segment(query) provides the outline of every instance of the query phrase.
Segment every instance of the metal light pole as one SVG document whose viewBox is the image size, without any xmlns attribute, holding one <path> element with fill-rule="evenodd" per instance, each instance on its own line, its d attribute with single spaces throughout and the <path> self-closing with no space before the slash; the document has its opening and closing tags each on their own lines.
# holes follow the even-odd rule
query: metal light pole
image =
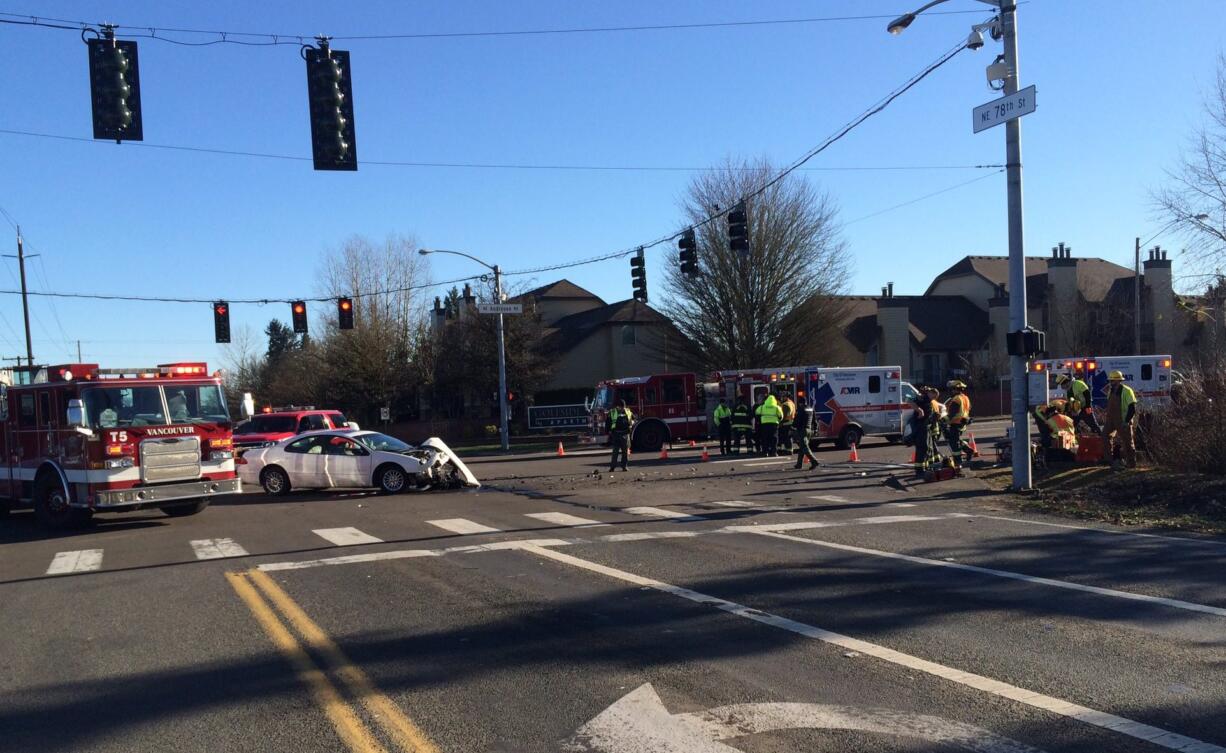
<svg viewBox="0 0 1226 753">
<path fill-rule="evenodd" d="M 1015 117 L 1005 122 L 1008 224 L 1008 249 L 1009 271 L 1008 283 L 1010 332 L 1019 332 L 1027 327 L 1027 313 L 1021 161 L 1021 119 Z M 1013 437 L 1012 446 L 1012 486 L 1014 490 L 1025 490 L 1031 486 L 1030 427 L 1027 414 L 1028 399 L 1027 360 L 1024 355 L 1012 355 L 1010 360 Z M 1003 95 L 1008 96 L 1018 93 L 1019 72 L 1015 0 L 978 0 L 998 9 L 1005 68 Z M 903 15 L 891 22 L 886 29 L 892 34 L 899 34 L 912 23 L 921 12 L 949 0 L 933 0 L 914 12 Z M 982 26 L 972 28 L 972 40 Z M 980 37 L 977 46 L 983 46 Z"/>
<path fill-rule="evenodd" d="M 507 407 L 507 394 L 504 329 L 504 317 L 503 313 L 497 313 L 497 322 L 498 368 L 499 374 L 499 400 L 501 448 L 505 451 L 509 451 L 509 427 Z M 449 254 L 467 258 L 491 270 L 494 274 L 496 303 L 501 304 L 503 295 L 501 279 L 502 275 L 500 265 L 492 265 L 467 253 L 458 251 L 438 249 L 419 249 L 419 255 L 427 255 L 433 253 Z"/>
</svg>

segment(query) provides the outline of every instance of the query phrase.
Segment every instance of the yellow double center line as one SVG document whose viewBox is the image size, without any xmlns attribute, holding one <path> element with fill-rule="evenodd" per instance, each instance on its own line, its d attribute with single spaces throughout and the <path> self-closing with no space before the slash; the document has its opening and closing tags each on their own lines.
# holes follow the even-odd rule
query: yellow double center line
<svg viewBox="0 0 1226 753">
<path fill-rule="evenodd" d="M 311 654 L 318 656 L 379 725 L 399 750 L 408 753 L 440 753 L 438 749 L 392 700 L 378 690 L 362 670 L 352 663 L 332 640 L 302 609 L 297 603 L 266 574 L 257 570 L 225 574 L 231 585 L 276 647 L 287 659 L 334 727 L 342 740 L 353 753 L 387 753 L 386 749 L 367 727 L 354 709 L 344 698 L 328 674 L 317 665 Z"/>
</svg>

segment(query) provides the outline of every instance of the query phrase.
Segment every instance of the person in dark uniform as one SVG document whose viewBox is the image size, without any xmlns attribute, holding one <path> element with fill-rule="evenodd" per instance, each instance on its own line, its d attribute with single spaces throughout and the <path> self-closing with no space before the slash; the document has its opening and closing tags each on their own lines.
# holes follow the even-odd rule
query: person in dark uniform
<svg viewBox="0 0 1226 753">
<path fill-rule="evenodd" d="M 806 401 L 802 399 L 795 411 L 792 431 L 797 444 L 795 469 L 801 469 L 805 458 L 809 459 L 811 471 L 816 469 L 820 464 L 810 448 L 810 439 L 814 414 L 813 408 Z"/>
<path fill-rule="evenodd" d="M 732 450 L 732 438 L 733 428 L 732 421 L 733 411 L 728 407 L 726 398 L 720 398 L 718 406 L 714 409 L 713 418 L 716 424 L 719 441 L 719 452 L 721 456 L 731 454 Z"/>
<path fill-rule="evenodd" d="M 609 471 L 614 472 L 620 456 L 620 463 L 623 471 L 628 471 L 628 445 L 630 432 L 633 424 L 633 414 L 628 408 L 624 399 L 609 413 L 608 420 L 612 452 Z"/>
</svg>

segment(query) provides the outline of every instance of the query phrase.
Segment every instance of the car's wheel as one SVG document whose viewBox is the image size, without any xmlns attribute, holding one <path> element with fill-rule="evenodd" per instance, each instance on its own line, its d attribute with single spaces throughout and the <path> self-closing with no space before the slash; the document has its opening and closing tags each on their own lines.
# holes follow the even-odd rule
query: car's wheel
<svg viewBox="0 0 1226 753">
<path fill-rule="evenodd" d="M 838 445 L 839 449 L 849 449 L 853 443 L 858 447 L 861 445 L 863 436 L 861 429 L 855 425 L 844 428 L 840 435 Z"/>
<path fill-rule="evenodd" d="M 211 500 L 205 499 L 200 499 L 189 503 L 166 506 L 160 508 L 167 515 L 173 517 L 182 517 L 194 515 L 201 512 L 209 506 Z"/>
<path fill-rule="evenodd" d="M 34 492 L 34 504 L 36 516 L 40 524 L 49 528 L 60 529 L 84 525 L 91 517 L 92 511 L 70 507 L 67 494 L 59 480 L 50 474 L 47 474 L 37 480 Z"/>
<path fill-rule="evenodd" d="M 280 496 L 286 494 L 290 491 L 291 487 L 290 481 L 287 473 L 282 469 L 275 466 L 263 469 L 260 475 L 260 479 L 261 485 L 267 494 L 274 496 Z"/>
<path fill-rule="evenodd" d="M 374 480 L 381 493 L 386 494 L 395 494 L 403 492 L 409 484 L 409 476 L 402 466 L 394 464 L 386 464 L 377 469 Z"/>
<path fill-rule="evenodd" d="M 639 427 L 634 433 L 633 444 L 634 449 L 641 452 L 654 452 L 660 450 L 666 440 L 666 433 L 661 424 L 653 422 Z"/>
</svg>

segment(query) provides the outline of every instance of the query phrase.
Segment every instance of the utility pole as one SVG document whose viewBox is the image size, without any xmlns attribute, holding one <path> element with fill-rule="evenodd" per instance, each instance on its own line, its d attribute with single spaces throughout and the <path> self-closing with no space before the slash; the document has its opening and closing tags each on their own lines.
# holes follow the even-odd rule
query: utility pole
<svg viewBox="0 0 1226 753">
<path fill-rule="evenodd" d="M 78 338 L 77 343 L 77 363 L 82 363 L 81 342 Z"/>
<path fill-rule="evenodd" d="M 497 333 L 499 382 L 500 432 L 502 451 L 509 451 L 509 430 L 507 410 L 507 391 L 504 334 L 504 317 L 503 313 L 497 313 Z M 495 291 L 496 303 L 501 305 L 503 301 L 500 265 L 494 265 L 493 269 L 495 280 Z"/>
<path fill-rule="evenodd" d="M 17 255 L 3 255 L 8 258 L 17 258 L 19 265 L 20 279 L 25 331 L 27 365 L 32 366 L 33 362 L 31 333 L 27 286 L 24 261 L 27 258 L 24 253 L 23 242 L 19 225 L 17 231 Z M 33 258 L 39 254 L 33 254 L 28 258 Z"/>
<path fill-rule="evenodd" d="M 1009 295 L 1009 323 L 1011 332 L 1019 332 L 1027 327 L 1027 307 L 1023 217 L 1023 201 L 1021 159 L 1021 118 L 1013 118 L 1005 123 L 1008 221 Z M 1028 398 L 1027 359 L 1025 355 L 1014 355 L 1010 358 L 1013 435 L 1012 440 L 1012 486 L 1017 492 L 1031 487 L 1030 424 L 1027 414 Z M 1015 0 L 1002 0 L 1000 5 L 1004 60 L 1007 71 L 1003 93 L 1007 96 L 1017 93 L 1019 79 L 1018 48 Z"/>
<path fill-rule="evenodd" d="M 1141 355 L 1141 239 L 1138 235 L 1135 239 L 1134 286 L 1134 355 Z"/>
</svg>

